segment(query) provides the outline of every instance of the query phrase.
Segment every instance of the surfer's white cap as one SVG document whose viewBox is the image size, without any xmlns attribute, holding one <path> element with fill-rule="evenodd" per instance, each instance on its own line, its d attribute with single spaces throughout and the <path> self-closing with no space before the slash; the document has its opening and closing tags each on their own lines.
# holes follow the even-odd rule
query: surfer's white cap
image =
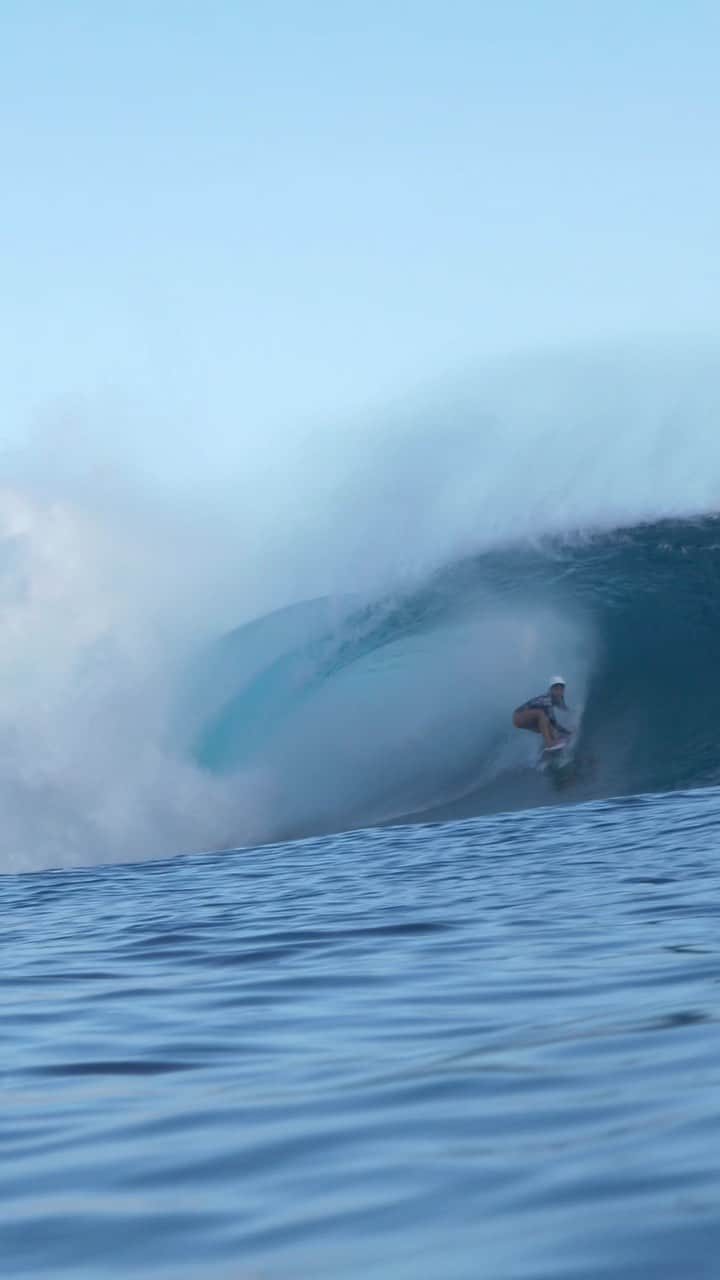
<svg viewBox="0 0 720 1280">
<path fill-rule="evenodd" d="M 557 685 L 566 686 L 566 681 L 562 676 L 558 675 L 554 675 L 550 680 L 549 687 L 551 688 Z"/>
</svg>

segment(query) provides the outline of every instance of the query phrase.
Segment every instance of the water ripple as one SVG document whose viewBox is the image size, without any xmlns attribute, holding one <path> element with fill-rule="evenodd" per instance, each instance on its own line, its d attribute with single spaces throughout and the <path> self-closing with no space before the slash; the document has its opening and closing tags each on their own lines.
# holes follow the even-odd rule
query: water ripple
<svg viewBox="0 0 720 1280">
<path fill-rule="evenodd" d="M 391 1280 L 535 1280 L 713 1276 L 720 1239 L 720 1014 L 718 793 L 700 793 L 368 833 L 252 851 L 3 879 L 3 1109 L 0 1115 L 3 1276 L 171 1280 Z"/>
</svg>

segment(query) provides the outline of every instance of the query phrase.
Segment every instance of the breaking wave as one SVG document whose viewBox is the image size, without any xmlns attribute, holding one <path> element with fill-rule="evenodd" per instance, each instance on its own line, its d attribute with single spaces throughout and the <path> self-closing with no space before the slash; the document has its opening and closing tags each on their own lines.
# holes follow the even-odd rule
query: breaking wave
<svg viewBox="0 0 720 1280">
<path fill-rule="evenodd" d="M 482 394 L 459 393 L 362 425 L 341 442 L 321 433 L 283 454 L 272 445 L 239 478 L 231 506 L 243 523 L 210 529 L 216 512 L 157 514 L 147 493 L 141 520 L 135 495 L 111 505 L 92 468 L 54 493 L 55 465 L 39 487 L 18 471 L 0 494 L 0 794 L 4 823 L 0 870 L 162 856 L 184 850 L 226 847 L 411 818 L 421 820 L 719 782 L 717 653 L 720 480 L 720 391 L 714 359 L 667 359 L 655 352 L 633 369 L 625 358 L 541 360 L 507 367 L 484 379 Z M 543 688 L 557 669 L 563 672 L 579 730 L 575 768 L 554 779 L 536 772 L 537 739 L 510 726 L 513 707 Z"/>
</svg>

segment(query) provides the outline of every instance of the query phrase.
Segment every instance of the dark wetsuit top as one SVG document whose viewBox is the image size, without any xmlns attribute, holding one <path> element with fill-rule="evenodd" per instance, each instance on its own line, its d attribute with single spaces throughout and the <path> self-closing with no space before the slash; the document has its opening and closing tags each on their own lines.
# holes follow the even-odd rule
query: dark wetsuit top
<svg viewBox="0 0 720 1280">
<path fill-rule="evenodd" d="M 570 736 L 570 731 L 558 722 L 556 716 L 556 706 L 566 709 L 564 703 L 557 704 L 553 703 L 550 694 L 542 694 L 535 697 L 522 704 L 515 710 L 520 711 L 531 709 L 544 711 L 553 727 L 561 733 Z"/>
</svg>

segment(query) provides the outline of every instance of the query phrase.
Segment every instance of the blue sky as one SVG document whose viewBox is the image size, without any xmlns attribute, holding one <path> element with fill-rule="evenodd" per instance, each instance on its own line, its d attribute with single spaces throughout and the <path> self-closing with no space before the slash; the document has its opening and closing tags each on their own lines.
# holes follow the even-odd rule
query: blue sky
<svg viewBox="0 0 720 1280">
<path fill-rule="evenodd" d="M 106 6 L 93 0 L 4 0 L 0 6 L 0 139 L 3 189 L 0 204 L 0 387 L 5 440 L 16 439 L 38 422 L 80 412 L 95 433 L 119 433 L 144 467 L 189 479 L 211 454 L 222 465 L 240 465 L 247 451 L 275 450 L 314 422 L 338 422 L 450 371 L 500 354 L 539 346 L 666 335 L 718 337 L 720 182 L 718 175 L 720 12 L 714 4 L 663 0 L 485 3 L 366 0 L 362 3 L 146 0 Z"/>
</svg>

